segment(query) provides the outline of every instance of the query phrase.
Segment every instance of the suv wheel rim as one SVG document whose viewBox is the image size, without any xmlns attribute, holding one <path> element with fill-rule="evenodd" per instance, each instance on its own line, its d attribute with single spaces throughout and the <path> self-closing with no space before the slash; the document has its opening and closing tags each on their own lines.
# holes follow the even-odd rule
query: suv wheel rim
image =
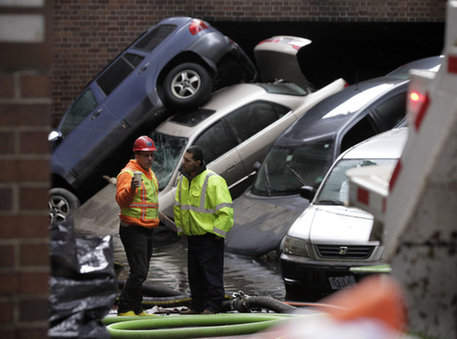
<svg viewBox="0 0 457 339">
<path fill-rule="evenodd" d="M 60 222 L 64 221 L 67 217 L 71 209 L 70 203 L 64 198 L 60 196 L 51 196 L 48 201 L 50 221 L 52 225 L 55 222 Z"/>
<path fill-rule="evenodd" d="M 201 77 L 196 71 L 189 69 L 180 72 L 173 77 L 171 84 L 171 91 L 176 98 L 183 99 L 188 99 L 196 94 L 200 88 L 201 84 Z"/>
</svg>

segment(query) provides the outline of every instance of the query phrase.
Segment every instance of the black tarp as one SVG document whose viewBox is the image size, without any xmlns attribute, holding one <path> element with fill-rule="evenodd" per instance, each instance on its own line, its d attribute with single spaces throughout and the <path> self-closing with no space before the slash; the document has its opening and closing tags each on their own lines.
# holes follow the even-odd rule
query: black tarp
<svg viewBox="0 0 457 339">
<path fill-rule="evenodd" d="M 102 339 L 111 337 L 100 320 L 109 312 L 114 303 L 117 292 L 117 281 L 114 268 L 112 236 L 108 235 L 103 237 L 82 235 L 76 235 L 74 231 L 73 220 L 71 216 L 62 222 L 57 222 L 50 225 L 50 252 L 51 268 L 49 306 L 49 326 L 48 337 L 53 338 L 93 338 Z"/>
</svg>

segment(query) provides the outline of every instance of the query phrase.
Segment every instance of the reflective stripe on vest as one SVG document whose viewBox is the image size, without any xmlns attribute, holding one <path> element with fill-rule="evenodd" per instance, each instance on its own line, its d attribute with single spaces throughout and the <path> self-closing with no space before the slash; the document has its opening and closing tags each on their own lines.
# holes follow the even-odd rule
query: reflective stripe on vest
<svg viewBox="0 0 457 339">
<path fill-rule="evenodd" d="M 137 194 L 135 194 L 134 198 L 127 208 L 121 208 L 121 215 L 127 216 L 129 217 L 138 219 L 144 222 L 149 220 L 153 220 L 158 218 L 158 183 L 156 178 L 152 172 L 152 179 L 147 178 L 143 172 L 142 175 L 142 181 L 141 186 L 138 190 Z M 129 169 L 125 169 L 120 172 L 127 172 L 133 176 L 133 170 Z M 150 197 L 148 200 L 148 190 L 153 190 L 150 192 Z"/>
<path fill-rule="evenodd" d="M 217 211 L 223 208 L 227 207 L 232 208 L 232 203 L 225 203 L 219 204 L 213 209 L 205 208 L 205 204 L 208 184 L 209 178 L 216 173 L 208 172 L 203 183 L 200 196 L 200 204 L 198 207 L 188 204 L 181 204 L 182 198 L 181 194 L 182 188 L 183 177 L 181 177 L 179 184 L 178 201 L 175 206 L 179 207 L 182 211 L 191 211 L 199 213 L 208 214 L 213 215 Z M 213 227 L 213 233 L 220 235 L 225 237 L 227 232 L 223 230 Z M 178 228 L 178 232 L 182 232 L 182 228 Z"/>
</svg>

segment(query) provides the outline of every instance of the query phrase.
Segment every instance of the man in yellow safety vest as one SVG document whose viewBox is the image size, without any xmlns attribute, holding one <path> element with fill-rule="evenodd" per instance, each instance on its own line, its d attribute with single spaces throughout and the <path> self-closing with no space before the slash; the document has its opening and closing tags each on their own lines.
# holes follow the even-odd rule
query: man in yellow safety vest
<svg viewBox="0 0 457 339">
<path fill-rule="evenodd" d="M 222 304 L 225 296 L 223 278 L 224 252 L 224 238 L 233 225 L 233 214 L 232 199 L 225 180 L 211 170 L 206 169 L 202 149 L 198 146 L 192 146 L 185 152 L 182 163 L 182 169 L 183 175 L 178 184 L 174 209 L 174 219 L 179 235 L 184 234 L 188 239 L 188 279 L 192 298 L 190 310 L 184 313 L 215 313 L 223 311 Z"/>
<path fill-rule="evenodd" d="M 120 294 L 118 309 L 118 315 L 130 316 L 137 315 L 146 315 L 142 307 L 142 285 L 147 277 L 152 250 L 152 229 L 159 224 L 158 207 L 158 181 L 151 168 L 156 148 L 152 139 L 147 136 L 140 136 L 134 143 L 133 150 L 135 159 L 130 160 L 117 176 L 116 200 L 120 208 L 120 225 L 119 234 L 126 254 L 130 269 L 128 278 Z"/>
</svg>

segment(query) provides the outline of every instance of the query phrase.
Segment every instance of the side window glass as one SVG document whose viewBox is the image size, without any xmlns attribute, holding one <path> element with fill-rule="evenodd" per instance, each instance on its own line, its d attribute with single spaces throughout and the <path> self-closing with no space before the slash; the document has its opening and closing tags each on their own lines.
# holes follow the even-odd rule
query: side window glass
<svg viewBox="0 0 457 339">
<path fill-rule="evenodd" d="M 406 110 L 406 93 L 400 93 L 385 100 L 371 110 L 370 114 L 376 122 L 379 128 L 380 132 L 385 131 L 392 128 L 405 116 Z"/>
<path fill-rule="evenodd" d="M 221 120 L 210 127 L 199 136 L 194 143 L 194 144 L 198 145 L 204 149 L 206 163 L 209 163 L 223 154 L 227 152 L 238 145 L 238 143 L 235 137 L 229 127 L 225 122 L 226 121 Z"/>
<path fill-rule="evenodd" d="M 97 83 L 102 89 L 106 95 L 109 95 L 141 62 L 144 58 L 141 56 L 129 53 L 126 53 L 113 63 L 100 77 L 97 81 Z"/>
<path fill-rule="evenodd" d="M 342 152 L 354 145 L 378 133 L 374 127 L 371 119 L 369 115 L 367 115 L 350 129 L 344 136 L 341 142 L 341 148 L 340 152 Z"/>
<path fill-rule="evenodd" d="M 87 88 L 81 95 L 80 97 L 73 102 L 68 112 L 64 115 L 64 119 L 61 126 L 61 131 L 64 136 L 68 135 L 71 131 L 83 121 L 90 113 L 94 111 L 97 106 L 97 103 L 95 97 L 90 88 Z"/>
<path fill-rule="evenodd" d="M 285 107 L 272 103 L 264 101 L 258 101 L 242 107 L 228 115 L 226 119 L 235 131 L 240 142 L 242 142 L 263 129 L 277 120 L 290 110 Z"/>
</svg>

